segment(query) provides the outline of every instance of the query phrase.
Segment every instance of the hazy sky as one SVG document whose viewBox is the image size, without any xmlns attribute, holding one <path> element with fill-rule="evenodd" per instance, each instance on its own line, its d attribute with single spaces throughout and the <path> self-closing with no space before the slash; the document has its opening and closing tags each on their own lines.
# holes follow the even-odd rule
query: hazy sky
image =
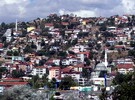
<svg viewBox="0 0 135 100">
<path fill-rule="evenodd" d="M 85 17 L 102 16 L 109 16 L 119 14 L 119 15 L 126 14 L 135 14 L 135 0 L 1 0 L 0 5 L 0 22 L 12 22 L 16 19 L 23 21 L 28 21 L 38 17 L 44 18 L 51 13 L 64 14 L 68 14 L 73 13 L 79 16 Z"/>
</svg>

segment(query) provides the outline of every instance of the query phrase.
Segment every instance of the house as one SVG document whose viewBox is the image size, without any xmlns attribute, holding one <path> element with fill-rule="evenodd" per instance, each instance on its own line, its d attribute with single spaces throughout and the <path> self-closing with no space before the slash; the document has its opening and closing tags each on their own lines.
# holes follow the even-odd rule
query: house
<svg viewBox="0 0 135 100">
<path fill-rule="evenodd" d="M 62 60 L 62 65 L 77 65 L 80 61 L 80 59 L 76 57 L 77 58 L 67 58 Z"/>
<path fill-rule="evenodd" d="M 0 53 L 1 55 L 4 51 L 3 46 L 5 45 L 2 43 L 0 43 Z"/>
<path fill-rule="evenodd" d="M 47 69 L 48 68 L 44 67 L 40 66 L 42 67 L 37 67 L 33 68 L 32 73 L 32 75 L 38 75 L 41 79 L 44 75 L 45 74 L 49 74 L 47 73 Z"/>
<path fill-rule="evenodd" d="M 45 26 L 45 28 L 49 28 L 49 30 L 55 29 L 54 28 L 54 24 L 52 23 L 46 23 Z"/>
<path fill-rule="evenodd" d="M 88 81 L 89 83 L 88 79 L 84 78 L 81 78 L 77 80 L 79 85 L 83 86 L 87 85 Z"/>
<path fill-rule="evenodd" d="M 79 80 L 81 76 L 81 73 L 77 71 L 74 71 L 73 68 L 69 67 L 67 67 L 61 70 L 61 78 L 64 78 L 66 76 L 70 76 L 75 80 Z"/>
<path fill-rule="evenodd" d="M 110 32 L 116 32 L 116 27 L 112 26 L 111 27 L 107 27 L 107 30 Z"/>
<path fill-rule="evenodd" d="M 88 47 L 89 46 L 81 45 L 75 45 L 75 46 L 71 48 L 71 51 L 75 52 L 75 53 L 87 51 Z"/>
<path fill-rule="evenodd" d="M 117 35 L 116 38 L 117 42 L 121 42 L 122 40 L 123 43 L 127 42 L 128 38 L 128 35 L 120 34 L 121 35 Z"/>
<path fill-rule="evenodd" d="M 122 63 L 124 64 L 118 64 L 117 67 L 118 72 L 122 74 L 126 74 L 130 72 L 133 72 L 134 70 L 134 65 L 132 64 L 126 64 Z"/>
<path fill-rule="evenodd" d="M 35 27 L 33 26 L 31 26 L 27 28 L 27 32 L 31 32 L 29 31 L 35 30 Z"/>
<path fill-rule="evenodd" d="M 62 72 L 61 74 L 61 78 L 64 78 L 66 76 L 70 76 L 75 80 L 79 80 L 81 76 L 80 72 L 76 72 L 75 71 L 71 72 Z"/>
<path fill-rule="evenodd" d="M 52 78 L 59 79 L 61 76 L 61 68 L 59 67 L 50 67 L 49 70 L 49 77 L 50 81 Z"/>
<path fill-rule="evenodd" d="M 126 48 L 126 46 L 124 45 L 116 45 L 113 47 L 117 50 L 121 50 Z"/>
<path fill-rule="evenodd" d="M 73 29 L 66 29 L 65 32 L 65 34 L 69 34 L 73 33 Z"/>
<path fill-rule="evenodd" d="M 14 61 L 24 61 L 24 57 L 20 56 L 12 56 L 12 63 L 14 63 Z"/>
<path fill-rule="evenodd" d="M 60 61 L 62 60 L 58 59 L 53 59 L 53 62 L 54 64 L 59 66 L 60 65 Z"/>
<path fill-rule="evenodd" d="M 84 68 L 84 64 L 82 63 L 79 64 L 74 66 L 72 66 L 73 70 L 78 72 L 82 72 L 83 68 Z"/>
<path fill-rule="evenodd" d="M 87 56 L 88 59 L 90 54 L 89 52 L 78 52 L 77 55 L 78 58 L 80 58 L 81 62 L 84 62 L 84 60 Z"/>
</svg>

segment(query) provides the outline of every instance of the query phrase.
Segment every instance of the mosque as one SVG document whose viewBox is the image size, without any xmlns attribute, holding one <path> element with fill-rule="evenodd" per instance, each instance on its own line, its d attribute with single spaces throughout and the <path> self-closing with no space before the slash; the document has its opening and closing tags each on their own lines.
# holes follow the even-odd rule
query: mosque
<svg viewBox="0 0 135 100">
<path fill-rule="evenodd" d="M 95 66 L 94 70 L 91 74 L 91 77 L 90 82 L 91 80 L 93 84 L 96 85 L 103 85 L 104 87 L 105 83 L 106 85 L 105 80 L 109 80 L 109 78 L 107 78 L 107 73 L 109 73 L 109 68 L 106 66 L 108 66 L 107 55 L 107 49 L 105 49 L 105 55 L 104 62 L 99 63 Z"/>
</svg>

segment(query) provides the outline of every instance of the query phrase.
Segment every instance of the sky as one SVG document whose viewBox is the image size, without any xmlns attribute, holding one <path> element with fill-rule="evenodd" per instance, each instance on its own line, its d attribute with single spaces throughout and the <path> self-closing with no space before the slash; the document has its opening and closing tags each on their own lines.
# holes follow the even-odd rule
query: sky
<svg viewBox="0 0 135 100">
<path fill-rule="evenodd" d="M 11 22 L 15 22 L 16 18 L 17 19 L 20 21 L 30 21 L 37 18 L 44 18 L 50 14 L 55 13 L 59 15 L 67 14 L 71 14 L 72 13 L 78 16 L 85 17 L 97 17 L 101 16 L 106 17 L 114 15 L 133 14 L 135 14 L 135 0 L 1 0 L 0 7 L 0 22 L 7 22 L 7 23 Z"/>
</svg>

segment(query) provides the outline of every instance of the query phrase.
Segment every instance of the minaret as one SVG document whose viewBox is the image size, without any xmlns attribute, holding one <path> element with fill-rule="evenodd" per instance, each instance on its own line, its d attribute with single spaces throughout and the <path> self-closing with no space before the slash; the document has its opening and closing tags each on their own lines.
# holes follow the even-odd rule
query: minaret
<svg viewBox="0 0 135 100">
<path fill-rule="evenodd" d="M 107 69 L 108 64 L 107 57 L 107 49 L 105 47 L 105 56 L 104 60 L 105 58 L 105 63 L 104 63 Z"/>
<path fill-rule="evenodd" d="M 17 20 L 16 18 L 15 30 L 17 33 Z"/>
</svg>

